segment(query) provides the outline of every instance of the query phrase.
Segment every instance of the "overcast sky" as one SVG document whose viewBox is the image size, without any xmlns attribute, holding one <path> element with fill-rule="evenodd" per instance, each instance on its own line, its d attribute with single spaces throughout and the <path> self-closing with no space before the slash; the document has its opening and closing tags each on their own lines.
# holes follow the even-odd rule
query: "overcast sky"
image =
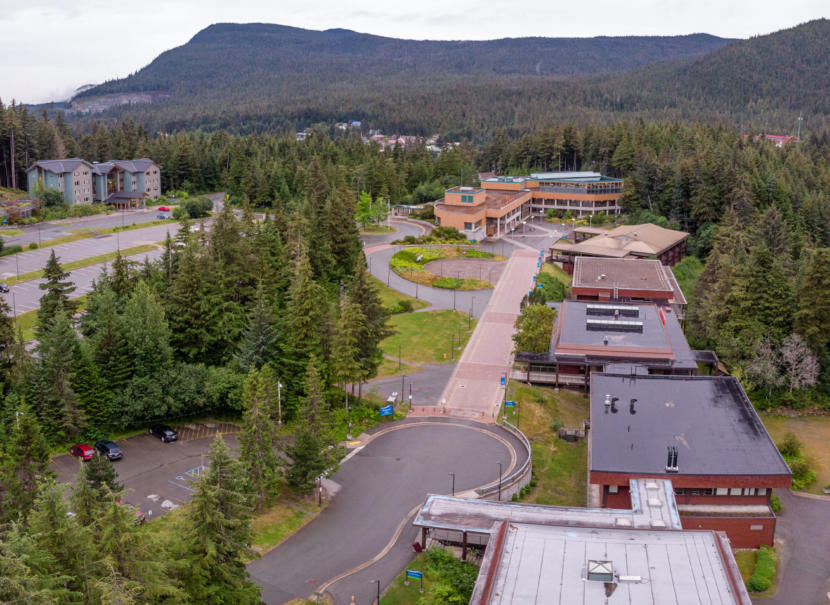
<svg viewBox="0 0 830 605">
<path fill-rule="evenodd" d="M 198 30 L 217 22 L 269 22 L 312 29 L 343 28 L 386 36 L 415 39 L 488 39 L 525 36 L 576 37 L 634 35 L 674 35 L 703 32 L 725 37 L 742 38 L 768 33 L 830 15 L 828 0 L 586 0 L 424 0 L 401 2 L 390 0 L 322 0 L 295 2 L 275 0 L 149 0 L 116 3 L 109 0 L 0 0 L 0 98 L 5 104 L 14 99 L 29 103 L 66 99 L 76 87 L 126 76 L 148 64 L 161 52 L 186 43 Z"/>
</svg>

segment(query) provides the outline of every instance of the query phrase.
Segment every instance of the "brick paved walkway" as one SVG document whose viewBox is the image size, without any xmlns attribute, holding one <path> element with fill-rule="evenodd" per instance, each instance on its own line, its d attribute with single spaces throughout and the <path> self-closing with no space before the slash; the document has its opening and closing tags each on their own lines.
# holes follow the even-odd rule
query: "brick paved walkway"
<svg viewBox="0 0 830 605">
<path fill-rule="evenodd" d="M 538 253 L 527 250 L 519 250 L 512 254 L 487 306 L 448 384 L 435 408 L 421 407 L 413 411 L 417 415 L 429 415 L 442 414 L 472 418 L 487 422 L 494 422 L 505 390 L 500 384 L 500 377 L 506 375 L 512 363 L 514 323 L 519 311 L 520 301 L 532 286 L 532 277 L 536 274 Z"/>
</svg>

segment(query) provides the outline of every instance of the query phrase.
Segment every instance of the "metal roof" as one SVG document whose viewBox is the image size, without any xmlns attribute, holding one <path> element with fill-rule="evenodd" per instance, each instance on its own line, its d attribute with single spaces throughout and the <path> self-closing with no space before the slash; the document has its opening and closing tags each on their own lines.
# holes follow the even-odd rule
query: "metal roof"
<svg viewBox="0 0 830 605">
<path fill-rule="evenodd" d="M 594 373 L 591 382 L 591 428 L 589 439 L 591 472 L 666 475 L 667 446 L 678 446 L 678 475 L 724 476 L 728 475 L 791 476 L 790 471 L 736 378 L 728 376 L 637 376 Z M 610 406 L 606 404 L 606 395 L 616 398 Z"/>
<path fill-rule="evenodd" d="M 27 171 L 28 172 L 37 167 L 58 174 L 74 171 L 79 165 L 83 164 L 92 167 L 92 164 L 80 158 L 67 158 L 69 159 L 55 160 L 41 160 L 37 161 L 28 168 Z"/>
</svg>

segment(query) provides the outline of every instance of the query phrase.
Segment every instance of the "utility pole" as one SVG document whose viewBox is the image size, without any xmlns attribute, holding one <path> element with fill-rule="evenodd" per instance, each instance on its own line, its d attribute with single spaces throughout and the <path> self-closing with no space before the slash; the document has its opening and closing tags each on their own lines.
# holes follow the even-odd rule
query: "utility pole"
<svg viewBox="0 0 830 605">
<path fill-rule="evenodd" d="M 498 501 L 500 502 L 502 498 L 501 499 L 502 477 L 502 463 L 498 461 L 499 471 L 498 492 Z"/>
</svg>

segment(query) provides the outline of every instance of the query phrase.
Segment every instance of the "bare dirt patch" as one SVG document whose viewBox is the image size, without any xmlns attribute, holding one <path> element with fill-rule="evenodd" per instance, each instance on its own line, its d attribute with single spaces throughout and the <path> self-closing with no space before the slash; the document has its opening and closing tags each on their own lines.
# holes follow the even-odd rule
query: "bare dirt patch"
<svg viewBox="0 0 830 605">
<path fill-rule="evenodd" d="M 446 258 L 425 263 L 424 268 L 430 273 L 444 277 L 479 280 L 494 283 L 499 279 L 506 265 L 506 261 L 497 261 L 484 259 Z"/>
</svg>

